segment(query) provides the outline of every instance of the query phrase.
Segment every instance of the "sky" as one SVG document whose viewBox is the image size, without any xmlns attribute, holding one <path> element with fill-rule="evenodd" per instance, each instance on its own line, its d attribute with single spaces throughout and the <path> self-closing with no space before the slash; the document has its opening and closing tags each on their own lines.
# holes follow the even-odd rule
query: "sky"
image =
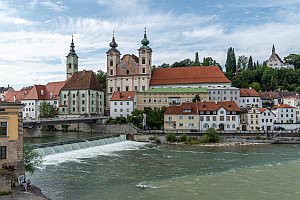
<svg viewBox="0 0 300 200">
<path fill-rule="evenodd" d="M 65 63 L 73 33 L 76 52 L 79 57 L 79 70 L 92 70 L 96 72 L 100 69 L 106 72 L 106 52 L 109 48 L 113 30 L 115 31 L 115 35 L 121 54 L 138 54 L 137 49 L 141 46 L 140 42 L 143 37 L 144 27 L 147 27 L 147 36 L 150 41 L 150 46 L 153 50 L 153 64 L 158 65 L 182 60 L 186 58 L 194 59 L 195 52 L 198 51 L 200 59 L 210 56 L 224 66 L 226 59 L 227 49 L 231 46 L 235 48 L 236 57 L 243 55 L 252 56 L 254 61 L 262 62 L 270 57 L 273 42 L 276 46 L 276 51 L 282 58 L 292 53 L 300 54 L 300 0 L 225 0 L 88 0 L 0 0 L 0 86 L 12 86 L 16 89 L 26 86 L 37 84 L 44 84 L 48 82 L 65 80 Z"/>
</svg>

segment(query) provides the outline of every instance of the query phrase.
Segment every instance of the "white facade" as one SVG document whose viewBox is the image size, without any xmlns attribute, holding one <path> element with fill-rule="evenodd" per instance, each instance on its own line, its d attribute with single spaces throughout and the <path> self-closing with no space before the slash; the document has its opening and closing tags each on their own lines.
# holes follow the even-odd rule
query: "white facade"
<svg viewBox="0 0 300 200">
<path fill-rule="evenodd" d="M 286 104 L 296 108 L 300 108 L 300 96 L 294 96 L 290 97 L 284 97 L 283 100 L 283 104 Z"/>
<path fill-rule="evenodd" d="M 21 100 L 21 103 L 24 104 L 23 111 L 23 118 L 26 119 L 38 119 L 40 116 L 40 105 L 44 102 L 49 104 L 52 105 L 57 108 L 59 107 L 58 102 L 60 101 L 56 100 Z"/>
<path fill-rule="evenodd" d="M 271 110 L 274 112 L 275 116 L 275 123 L 296 123 L 296 109 L 294 108 L 280 108 L 280 107 L 276 109 Z"/>
<path fill-rule="evenodd" d="M 258 108 L 262 107 L 262 102 L 260 97 L 240 97 L 239 102 L 239 107 L 243 108 L 247 108 L 247 107 L 249 108 L 254 107 Z"/>
<path fill-rule="evenodd" d="M 272 53 L 268 61 L 267 62 L 267 66 L 275 69 L 279 69 L 283 68 L 290 69 L 294 69 L 294 65 L 291 64 L 287 64 L 282 61 L 278 54 L 276 54 L 274 45 L 273 44 Z"/>
<path fill-rule="evenodd" d="M 267 131 L 274 130 L 275 115 L 271 110 L 267 109 L 263 109 L 262 111 L 261 109 L 260 116 L 260 121 L 259 119 L 261 130 Z"/>
<path fill-rule="evenodd" d="M 198 83 L 196 84 L 173 84 L 167 85 L 169 84 L 161 85 L 152 85 L 151 84 L 150 89 L 155 88 L 199 88 L 204 87 L 208 89 L 210 88 L 208 87 L 214 88 L 231 87 L 231 83 Z"/>
<path fill-rule="evenodd" d="M 102 91 L 86 90 L 62 90 L 60 94 L 60 114 L 81 115 L 103 115 L 104 113 L 104 94 Z"/>
<path fill-rule="evenodd" d="M 221 86 L 223 87 L 212 86 L 208 86 L 207 88 L 209 96 L 209 101 L 233 101 L 238 105 L 239 105 L 240 91 L 240 89 L 235 87 Z"/>
<path fill-rule="evenodd" d="M 224 108 L 220 108 L 219 110 L 215 111 L 200 111 L 200 130 L 206 131 L 209 128 L 213 128 L 221 130 L 230 131 L 236 131 L 239 126 L 240 118 L 239 120 L 239 115 L 238 113 L 234 111 L 230 112 L 225 110 Z"/>
<path fill-rule="evenodd" d="M 127 101 L 118 101 L 114 100 L 113 102 L 111 99 L 110 104 L 110 117 L 114 118 L 119 117 L 126 117 L 131 114 L 134 110 L 136 105 L 136 101 L 131 101 L 133 100 Z"/>
</svg>

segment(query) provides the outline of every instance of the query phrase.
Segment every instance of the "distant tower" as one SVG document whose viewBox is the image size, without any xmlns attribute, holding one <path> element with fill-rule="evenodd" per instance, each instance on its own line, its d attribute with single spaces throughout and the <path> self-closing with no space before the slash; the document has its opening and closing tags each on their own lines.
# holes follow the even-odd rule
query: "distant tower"
<svg viewBox="0 0 300 200">
<path fill-rule="evenodd" d="M 146 26 L 144 32 L 144 37 L 141 41 L 142 46 L 139 49 L 139 74 L 143 75 L 144 74 L 151 74 L 152 55 L 152 49 L 148 46 L 150 42 L 149 41 L 147 38 L 146 31 Z"/>
<path fill-rule="evenodd" d="M 275 54 L 275 48 L 274 43 L 272 49 L 272 54 Z"/>
<path fill-rule="evenodd" d="M 109 45 L 111 48 L 106 52 L 107 54 L 107 76 L 116 76 L 117 70 L 117 65 L 119 64 L 120 60 L 120 54 L 119 50 L 115 49 L 119 46 L 118 45 L 115 40 L 114 33 L 114 31 L 113 30 L 112 40 Z"/>
<path fill-rule="evenodd" d="M 70 50 L 69 54 L 66 56 L 67 60 L 66 65 L 66 73 L 67 73 L 66 75 L 67 79 L 71 77 L 74 73 L 78 71 L 78 57 L 75 51 L 75 46 L 73 40 L 73 36 L 72 34 L 72 39 L 71 43 Z"/>
</svg>

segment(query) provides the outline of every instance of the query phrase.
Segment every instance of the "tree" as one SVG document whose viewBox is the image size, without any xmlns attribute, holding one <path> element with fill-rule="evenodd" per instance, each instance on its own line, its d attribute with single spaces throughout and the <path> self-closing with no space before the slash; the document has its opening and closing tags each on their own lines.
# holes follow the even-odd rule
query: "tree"
<svg viewBox="0 0 300 200">
<path fill-rule="evenodd" d="M 234 76 L 233 75 L 236 73 L 236 59 L 234 51 L 234 48 L 230 47 L 228 50 L 227 54 L 226 65 L 225 63 L 226 72 L 229 78 Z"/>
<path fill-rule="evenodd" d="M 143 128 L 143 121 L 144 115 L 143 117 L 144 112 L 140 110 L 136 109 L 132 112 L 132 115 L 128 116 L 127 119 L 130 123 L 132 123 L 136 126 L 140 128 Z"/>
<path fill-rule="evenodd" d="M 277 79 L 275 76 L 272 76 L 270 83 L 270 87 L 272 90 L 276 90 L 278 88 L 278 84 Z"/>
<path fill-rule="evenodd" d="M 161 108 L 163 109 L 158 109 L 154 110 L 150 109 L 146 111 L 145 112 L 147 116 L 146 118 L 147 126 L 148 129 L 161 129 L 163 126 L 164 116 L 165 108 Z"/>
<path fill-rule="evenodd" d="M 33 174 L 36 169 L 42 164 L 43 160 L 42 161 L 42 156 L 38 154 L 35 150 L 27 145 L 24 145 L 23 152 L 24 150 L 24 159 L 25 171 L 31 174 Z"/>
<path fill-rule="evenodd" d="M 246 56 L 242 55 L 243 56 L 239 56 L 238 59 L 238 69 L 243 70 L 245 70 L 248 64 L 248 58 Z"/>
<path fill-rule="evenodd" d="M 188 58 L 183 60 L 182 61 L 173 63 L 172 66 L 173 67 L 185 67 L 190 66 L 194 63 Z"/>
<path fill-rule="evenodd" d="M 285 57 L 284 56 L 284 61 L 289 64 L 293 64 L 295 68 L 296 69 L 300 69 L 300 55 L 298 54 L 291 54 L 289 55 Z"/>
<path fill-rule="evenodd" d="M 274 69 L 268 68 L 268 69 L 264 71 L 261 80 L 265 90 L 271 90 L 274 88 L 271 85 L 271 81 L 272 77 L 276 78 L 274 76 L 276 75 Z"/>
<path fill-rule="evenodd" d="M 253 70 L 253 60 L 251 55 L 250 55 L 248 63 L 248 69 Z"/>
<path fill-rule="evenodd" d="M 99 70 L 96 75 L 98 81 L 102 89 L 105 90 L 106 88 L 106 81 L 107 73 L 101 70 Z"/>
<path fill-rule="evenodd" d="M 58 112 L 56 107 L 52 105 L 51 104 L 46 102 L 42 102 L 39 107 L 40 111 L 40 118 L 53 118 L 57 113 Z"/>
<path fill-rule="evenodd" d="M 194 60 L 195 65 L 200 65 L 199 56 L 198 52 L 196 52 L 195 55 L 195 62 Z"/>
<path fill-rule="evenodd" d="M 220 141 L 220 137 L 219 135 L 214 128 L 210 128 L 206 130 L 205 133 L 200 140 L 201 143 L 215 143 Z"/>
<path fill-rule="evenodd" d="M 200 97 L 199 94 L 196 94 L 192 101 L 194 102 L 198 101 L 199 102 L 200 101 Z"/>
<path fill-rule="evenodd" d="M 288 89 L 289 85 L 287 78 L 285 78 L 283 82 L 283 89 L 286 90 Z"/>
<path fill-rule="evenodd" d="M 158 68 L 170 68 L 170 65 L 166 63 L 161 64 L 163 65 L 158 66 Z"/>
<path fill-rule="evenodd" d="M 260 84 L 258 82 L 254 82 L 251 84 L 252 85 L 250 86 L 258 92 L 261 90 Z"/>
</svg>

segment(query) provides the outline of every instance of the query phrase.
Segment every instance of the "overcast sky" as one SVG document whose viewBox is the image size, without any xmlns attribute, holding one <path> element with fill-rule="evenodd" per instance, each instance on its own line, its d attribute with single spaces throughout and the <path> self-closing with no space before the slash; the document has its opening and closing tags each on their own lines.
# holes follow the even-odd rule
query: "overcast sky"
<svg viewBox="0 0 300 200">
<path fill-rule="evenodd" d="M 79 61 L 79 69 L 106 70 L 106 53 L 114 29 L 121 54 L 136 54 L 143 36 L 144 27 L 147 26 L 147 35 L 153 50 L 153 64 L 158 65 L 165 63 L 170 63 L 188 58 L 194 59 L 194 54 L 198 50 L 200 58 L 211 56 L 224 66 L 227 49 L 231 46 L 235 48 L 236 56 L 243 55 L 252 55 L 253 59 L 261 62 L 269 57 L 271 53 L 272 44 L 275 43 L 276 51 L 282 58 L 291 53 L 300 53 L 300 0 L 225 0 L 147 0 L 72 0 L 58 1 L 36 0 L 0 0 L 0 86 L 12 85 L 17 89 L 25 85 L 44 84 L 50 81 L 59 81 L 65 79 L 65 57 L 68 53 L 72 34 L 74 34 L 74 40 Z"/>
</svg>

